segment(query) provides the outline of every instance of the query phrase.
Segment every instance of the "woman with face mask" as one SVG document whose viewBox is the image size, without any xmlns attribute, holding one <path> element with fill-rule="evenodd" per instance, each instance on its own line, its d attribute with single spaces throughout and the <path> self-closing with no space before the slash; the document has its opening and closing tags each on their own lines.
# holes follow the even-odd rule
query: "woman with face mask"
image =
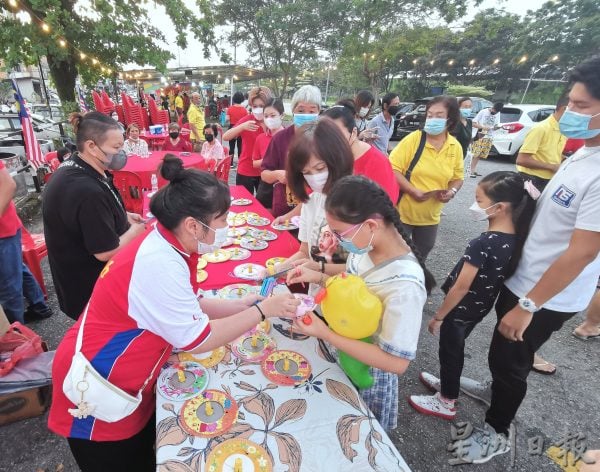
<svg viewBox="0 0 600 472">
<path fill-rule="evenodd" d="M 384 95 L 381 101 L 381 112 L 368 123 L 366 132 L 363 136 L 368 140 L 372 141 L 373 145 L 383 153 L 387 155 L 390 140 L 393 134 L 395 117 L 399 110 L 400 99 L 397 94 L 391 92 Z M 367 132 L 371 134 L 366 134 Z"/>
<path fill-rule="evenodd" d="M 205 140 L 202 146 L 201 153 L 205 160 L 218 162 L 222 160 L 225 156 L 224 150 L 221 144 L 217 138 L 218 134 L 218 128 L 216 124 L 208 124 L 204 126 L 203 132 Z"/>
<path fill-rule="evenodd" d="M 170 123 L 168 127 L 169 133 L 169 138 L 165 140 L 162 146 L 162 151 L 179 152 L 192 152 L 192 147 L 190 142 L 181 138 L 179 125 L 176 123 Z"/>
<path fill-rule="evenodd" d="M 472 114 L 472 108 L 473 104 L 470 97 L 461 97 L 458 101 L 460 116 L 460 118 L 453 130 L 451 130 L 452 135 L 456 137 L 462 148 L 463 156 L 465 160 L 469 146 L 472 140 L 473 123 L 470 117 Z"/>
<path fill-rule="evenodd" d="M 140 138 L 140 129 L 137 124 L 133 123 L 128 126 L 126 136 L 127 134 L 127 138 L 124 143 L 123 149 L 127 155 L 134 155 L 143 157 L 146 156 L 147 158 L 149 151 L 147 142 L 141 139 Z"/>
<path fill-rule="evenodd" d="M 327 226 L 325 215 L 325 202 L 328 193 L 335 182 L 344 176 L 352 174 L 354 160 L 347 140 L 333 120 L 325 117 L 316 122 L 300 127 L 290 148 L 286 172 L 288 185 L 293 193 L 302 203 L 298 236 L 301 243 L 299 251 L 281 265 L 281 269 L 306 263 L 308 267 L 326 274 L 334 271 L 345 262 L 346 252 L 341 249 Z M 318 289 L 317 285 L 311 284 L 308 294 L 315 295 Z M 309 196 L 307 189 L 312 191 Z"/>
<path fill-rule="evenodd" d="M 227 238 L 227 216 L 230 205 L 230 193 L 227 185 L 210 174 L 193 169 L 184 169 L 182 160 L 174 156 L 165 157 L 160 169 L 162 177 L 170 182 L 151 197 L 150 209 L 157 221 L 153 229 L 111 260 L 102 273 L 81 321 L 68 331 L 57 350 L 53 370 L 53 399 L 49 417 L 49 429 L 67 439 L 76 461 L 82 471 L 114 471 L 118 470 L 155 471 L 155 388 L 161 366 L 167 361 L 174 347 L 194 353 L 206 353 L 234 340 L 266 318 L 294 316 L 299 302 L 290 294 L 264 298 L 254 295 L 238 300 L 198 298 L 199 282 L 197 275 L 198 258 L 201 252 L 211 251 Z M 76 407 L 64 387 L 76 348 L 76 341 L 80 328 L 83 332 L 79 351 L 89 362 L 94 370 L 115 388 L 140 397 L 140 403 L 127 415 L 120 413 L 113 423 L 94 416 L 95 411 L 109 413 L 111 405 L 98 400 L 87 417 L 80 418 L 73 414 Z"/>
<path fill-rule="evenodd" d="M 51 271 L 61 310 L 71 318 L 77 319 L 88 301 L 97 278 L 108 260 L 145 230 L 141 216 L 126 212 L 122 199 L 114 185 L 109 170 L 119 170 L 125 166 L 127 157 L 123 149 L 123 136 L 117 123 L 109 116 L 96 112 L 84 114 L 72 114 L 71 120 L 76 136 L 77 151 L 59 167 L 46 187 L 43 196 L 43 213 L 44 231 Z"/>
<path fill-rule="evenodd" d="M 274 136 L 284 129 L 283 123 L 284 107 L 282 100 L 278 99 L 272 99 L 265 105 L 264 115 L 264 119 L 267 129 L 264 133 L 257 137 L 254 147 L 252 157 L 253 161 L 253 165 L 255 169 L 261 170 L 262 160 Z M 262 205 L 268 209 L 272 209 L 273 191 L 273 185 L 265 182 L 261 179 L 256 196 Z"/>
<path fill-rule="evenodd" d="M 459 120 L 458 104 L 454 97 L 438 96 L 431 100 L 426 106 L 426 120 L 423 130 L 414 131 L 402 140 L 390 154 L 390 160 L 402 193 L 398 206 L 402 223 L 425 260 L 434 245 L 443 206 L 453 198 L 462 186 L 464 178 L 463 155 L 461 145 L 449 132 Z"/>
<path fill-rule="evenodd" d="M 254 168 L 252 158 L 254 145 L 257 137 L 268 129 L 264 121 L 264 108 L 266 104 L 272 97 L 270 89 L 263 87 L 255 87 L 249 91 L 249 104 L 251 107 L 251 114 L 239 119 L 236 126 L 226 131 L 223 135 L 223 140 L 228 141 L 241 136 L 242 149 L 238 159 L 238 167 L 236 175 L 236 185 L 243 185 L 253 196 L 258 188 L 260 180 L 260 169 Z"/>
<path fill-rule="evenodd" d="M 365 133 L 367 126 L 367 118 L 372 108 L 375 101 L 373 94 L 368 90 L 360 90 L 354 99 L 354 109 L 356 110 L 355 117 L 356 122 L 355 125 L 357 129 L 359 139 L 367 141 L 368 140 L 372 140 L 371 133 Z"/>
</svg>

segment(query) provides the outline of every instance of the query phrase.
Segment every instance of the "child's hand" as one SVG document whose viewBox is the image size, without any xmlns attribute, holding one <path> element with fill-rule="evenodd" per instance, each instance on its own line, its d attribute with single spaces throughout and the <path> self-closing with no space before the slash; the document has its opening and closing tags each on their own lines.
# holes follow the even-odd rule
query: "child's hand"
<svg viewBox="0 0 600 472">
<path fill-rule="evenodd" d="M 289 285 L 308 282 L 309 283 L 320 283 L 323 276 L 321 272 L 310 269 L 305 265 L 301 265 L 291 270 L 287 273 L 286 283 Z"/>
<path fill-rule="evenodd" d="M 318 317 L 312 312 L 308 312 L 307 314 L 301 317 L 296 319 L 294 323 L 294 330 L 298 331 L 306 335 L 316 337 L 320 339 L 324 339 L 330 331 L 329 327 Z"/>
<path fill-rule="evenodd" d="M 433 318 L 429 321 L 428 326 L 428 330 L 432 335 L 437 336 L 439 335 L 441 325 L 443 321 L 444 320 L 438 320 L 434 318 Z"/>
</svg>

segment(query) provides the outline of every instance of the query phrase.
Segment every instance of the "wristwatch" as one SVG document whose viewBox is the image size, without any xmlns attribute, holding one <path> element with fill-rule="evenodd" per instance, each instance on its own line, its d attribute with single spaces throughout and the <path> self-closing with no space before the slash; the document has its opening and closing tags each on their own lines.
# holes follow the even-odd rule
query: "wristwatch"
<svg viewBox="0 0 600 472">
<path fill-rule="evenodd" d="M 453 187 L 449 189 L 451 190 L 449 191 L 452 191 L 454 195 L 454 197 L 457 193 L 458 191 L 459 190 Z"/>
<path fill-rule="evenodd" d="M 529 298 L 525 297 L 518 299 L 518 304 L 522 309 L 531 313 L 534 313 L 542 309 L 537 307 L 534 301 Z"/>
</svg>

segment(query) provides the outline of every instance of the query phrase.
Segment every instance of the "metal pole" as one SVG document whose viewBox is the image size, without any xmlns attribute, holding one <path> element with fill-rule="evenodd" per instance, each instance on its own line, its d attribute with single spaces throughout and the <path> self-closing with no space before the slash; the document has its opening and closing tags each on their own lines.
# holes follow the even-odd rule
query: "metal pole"
<svg viewBox="0 0 600 472">
<path fill-rule="evenodd" d="M 524 101 L 524 100 L 529 88 L 535 74 L 535 66 L 533 66 L 531 70 L 531 75 L 527 83 L 526 88 L 521 99 L 520 103 L 522 104 Z"/>
<path fill-rule="evenodd" d="M 327 101 L 329 89 L 330 73 L 331 68 L 328 64 L 327 69 L 328 73 L 327 74 L 326 89 L 325 93 L 325 97 L 324 101 L 326 105 L 327 103 Z"/>
<path fill-rule="evenodd" d="M 51 120 L 54 121 L 53 119 L 48 92 L 46 86 L 43 72 L 40 58 L 38 57 L 38 64 L 40 76 L 41 81 L 43 90 L 46 99 L 47 107 L 48 105 L 49 115 Z"/>
</svg>

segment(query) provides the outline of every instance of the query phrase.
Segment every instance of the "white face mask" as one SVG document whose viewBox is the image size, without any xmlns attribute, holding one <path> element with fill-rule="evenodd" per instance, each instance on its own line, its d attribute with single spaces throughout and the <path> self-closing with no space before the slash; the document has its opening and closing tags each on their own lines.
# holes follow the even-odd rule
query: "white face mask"
<svg viewBox="0 0 600 472">
<path fill-rule="evenodd" d="M 207 244 L 198 240 L 198 253 L 203 254 L 213 252 L 221 247 L 226 241 L 228 236 L 227 235 L 229 228 L 228 224 L 225 227 L 214 229 L 200 221 L 196 220 L 199 223 L 215 233 L 214 242 L 211 244 Z"/>
<path fill-rule="evenodd" d="M 326 170 L 316 174 L 304 174 L 304 178 L 313 191 L 321 193 L 324 187 L 327 182 L 329 174 L 327 169 Z"/>
<path fill-rule="evenodd" d="M 276 116 L 278 117 L 269 117 L 264 119 L 265 124 L 269 130 L 275 130 L 280 128 L 282 124 L 282 120 L 281 116 Z"/>
<path fill-rule="evenodd" d="M 366 117 L 369 111 L 369 108 L 367 107 L 361 107 L 359 112 L 359 116 L 362 118 Z"/>
<path fill-rule="evenodd" d="M 255 119 L 260 120 L 264 119 L 263 118 L 264 109 L 261 107 L 255 107 L 253 108 L 252 109 L 252 113 Z"/>
<path fill-rule="evenodd" d="M 483 221 L 487 220 L 491 216 L 486 211 L 499 203 L 496 203 L 486 208 L 481 208 L 477 202 L 474 202 L 472 206 L 468 209 L 470 213 L 471 217 L 474 221 Z"/>
</svg>

